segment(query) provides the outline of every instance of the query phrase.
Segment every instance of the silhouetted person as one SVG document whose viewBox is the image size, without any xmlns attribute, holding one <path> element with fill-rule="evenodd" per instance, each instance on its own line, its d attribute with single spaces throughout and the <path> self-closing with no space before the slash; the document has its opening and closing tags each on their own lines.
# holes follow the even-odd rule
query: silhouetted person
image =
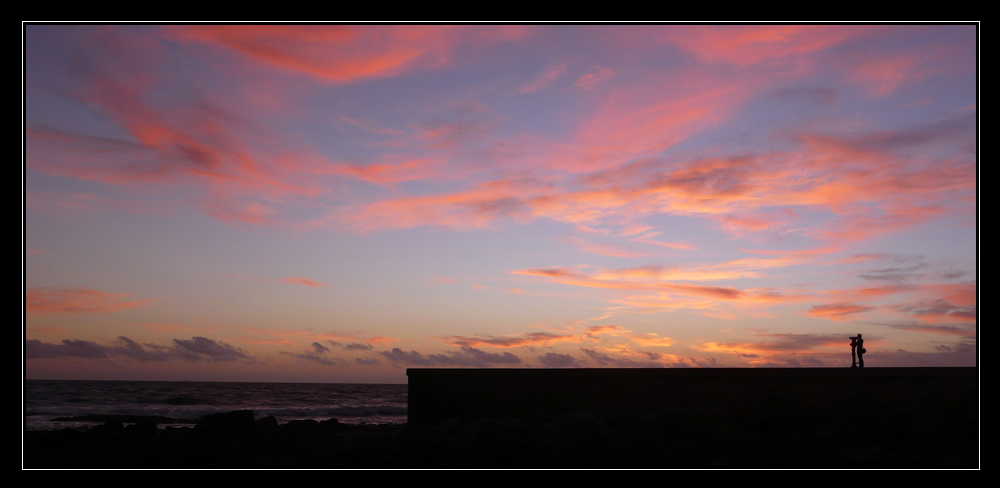
<svg viewBox="0 0 1000 488">
<path fill-rule="evenodd" d="M 856 352 L 858 344 L 858 337 L 850 336 L 851 341 L 852 359 L 852 364 L 851 368 L 857 368 L 857 359 Z"/>
<path fill-rule="evenodd" d="M 859 367 L 862 368 L 864 367 L 863 354 L 867 351 L 863 346 L 863 339 L 861 334 L 859 333 L 857 337 L 857 354 Z"/>
</svg>

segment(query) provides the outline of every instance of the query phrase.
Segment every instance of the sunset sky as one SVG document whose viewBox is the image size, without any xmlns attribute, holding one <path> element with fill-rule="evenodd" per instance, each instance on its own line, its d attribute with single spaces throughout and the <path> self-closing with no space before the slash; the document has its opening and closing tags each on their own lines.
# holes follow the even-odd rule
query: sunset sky
<svg viewBox="0 0 1000 488">
<path fill-rule="evenodd" d="M 158 26 L 30 25 L 24 26 L 23 289 L 25 378 L 404 383 L 406 367 L 848 367 L 851 335 L 864 334 L 867 366 L 976 366 L 977 333 L 977 25 L 349 26 Z"/>
</svg>

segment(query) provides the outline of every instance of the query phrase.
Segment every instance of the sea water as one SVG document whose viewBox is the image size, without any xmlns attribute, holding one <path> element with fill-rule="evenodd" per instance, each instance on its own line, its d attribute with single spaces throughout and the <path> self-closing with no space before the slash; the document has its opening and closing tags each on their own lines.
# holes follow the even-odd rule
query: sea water
<svg viewBox="0 0 1000 488">
<path fill-rule="evenodd" d="M 298 419 L 326 420 L 334 417 L 343 423 L 402 423 L 406 421 L 407 407 L 407 384 L 343 384 L 285 383 L 114 381 L 25 380 L 23 390 L 24 426 L 25 430 L 47 430 L 89 427 L 100 422 L 52 421 L 56 418 L 83 416 L 88 414 L 151 415 L 194 420 L 206 414 L 252 409 L 256 418 L 274 415 L 279 424 Z M 194 425 L 181 423 L 176 426 Z"/>
</svg>

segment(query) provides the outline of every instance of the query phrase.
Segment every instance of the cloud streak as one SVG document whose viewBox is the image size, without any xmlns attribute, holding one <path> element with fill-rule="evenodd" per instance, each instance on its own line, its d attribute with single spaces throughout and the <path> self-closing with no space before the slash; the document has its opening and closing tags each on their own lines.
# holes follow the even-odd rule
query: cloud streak
<svg viewBox="0 0 1000 488">
<path fill-rule="evenodd" d="M 80 287 L 71 288 L 49 287 L 39 287 L 30 289 L 25 292 L 25 311 L 29 314 L 45 315 L 52 314 L 85 314 L 108 313 L 146 306 L 160 299 L 128 299 L 132 295 L 125 293 L 111 293 Z"/>
<path fill-rule="evenodd" d="M 169 34 L 179 39 L 227 49 L 274 68 L 302 74 L 330 83 L 348 83 L 366 79 L 391 77 L 414 71 L 438 68 L 449 64 L 457 48 L 465 43 L 490 43 L 521 39 L 531 31 L 527 26 L 491 26 L 485 29 L 471 29 L 466 26 L 377 26 L 371 25 L 339 26 L 275 25 L 265 26 L 243 25 L 219 26 L 197 25 L 169 27 Z"/>
<path fill-rule="evenodd" d="M 73 358 L 84 359 L 112 359 L 123 358 L 140 362 L 160 362 L 174 360 L 181 360 L 189 362 L 230 362 L 239 360 L 245 362 L 254 362 L 255 358 L 249 355 L 243 350 L 223 342 L 196 336 L 188 340 L 174 339 L 171 346 L 166 346 L 149 343 L 140 344 L 125 336 L 119 336 L 109 347 L 95 342 L 83 340 L 65 339 L 58 343 L 48 343 L 35 339 L 25 341 L 25 359 Z"/>
<path fill-rule="evenodd" d="M 464 346 L 459 351 L 455 351 L 445 354 L 431 354 L 426 356 L 416 351 L 406 352 L 399 348 L 394 348 L 390 351 L 379 352 L 385 359 L 395 364 L 418 366 L 473 367 L 508 367 L 522 364 L 521 358 L 509 352 L 497 353 L 488 353 L 472 347 Z"/>
</svg>

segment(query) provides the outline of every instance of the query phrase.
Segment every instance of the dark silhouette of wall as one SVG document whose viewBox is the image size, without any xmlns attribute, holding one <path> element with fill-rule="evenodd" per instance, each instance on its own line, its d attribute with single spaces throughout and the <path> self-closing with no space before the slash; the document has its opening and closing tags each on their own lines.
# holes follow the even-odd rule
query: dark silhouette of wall
<svg viewBox="0 0 1000 488">
<path fill-rule="evenodd" d="M 423 369 L 408 369 L 408 421 L 420 423 L 452 419 L 493 418 L 521 418 L 558 415 L 579 411 L 588 411 L 614 415 L 650 415 L 678 409 L 722 416 L 738 416 L 751 409 L 767 412 L 805 412 L 850 411 L 858 415 L 878 415 L 879 409 L 896 411 L 905 406 L 911 416 L 933 418 L 956 409 L 978 409 L 978 377 L 976 368 L 703 368 L 667 369 Z"/>
</svg>

